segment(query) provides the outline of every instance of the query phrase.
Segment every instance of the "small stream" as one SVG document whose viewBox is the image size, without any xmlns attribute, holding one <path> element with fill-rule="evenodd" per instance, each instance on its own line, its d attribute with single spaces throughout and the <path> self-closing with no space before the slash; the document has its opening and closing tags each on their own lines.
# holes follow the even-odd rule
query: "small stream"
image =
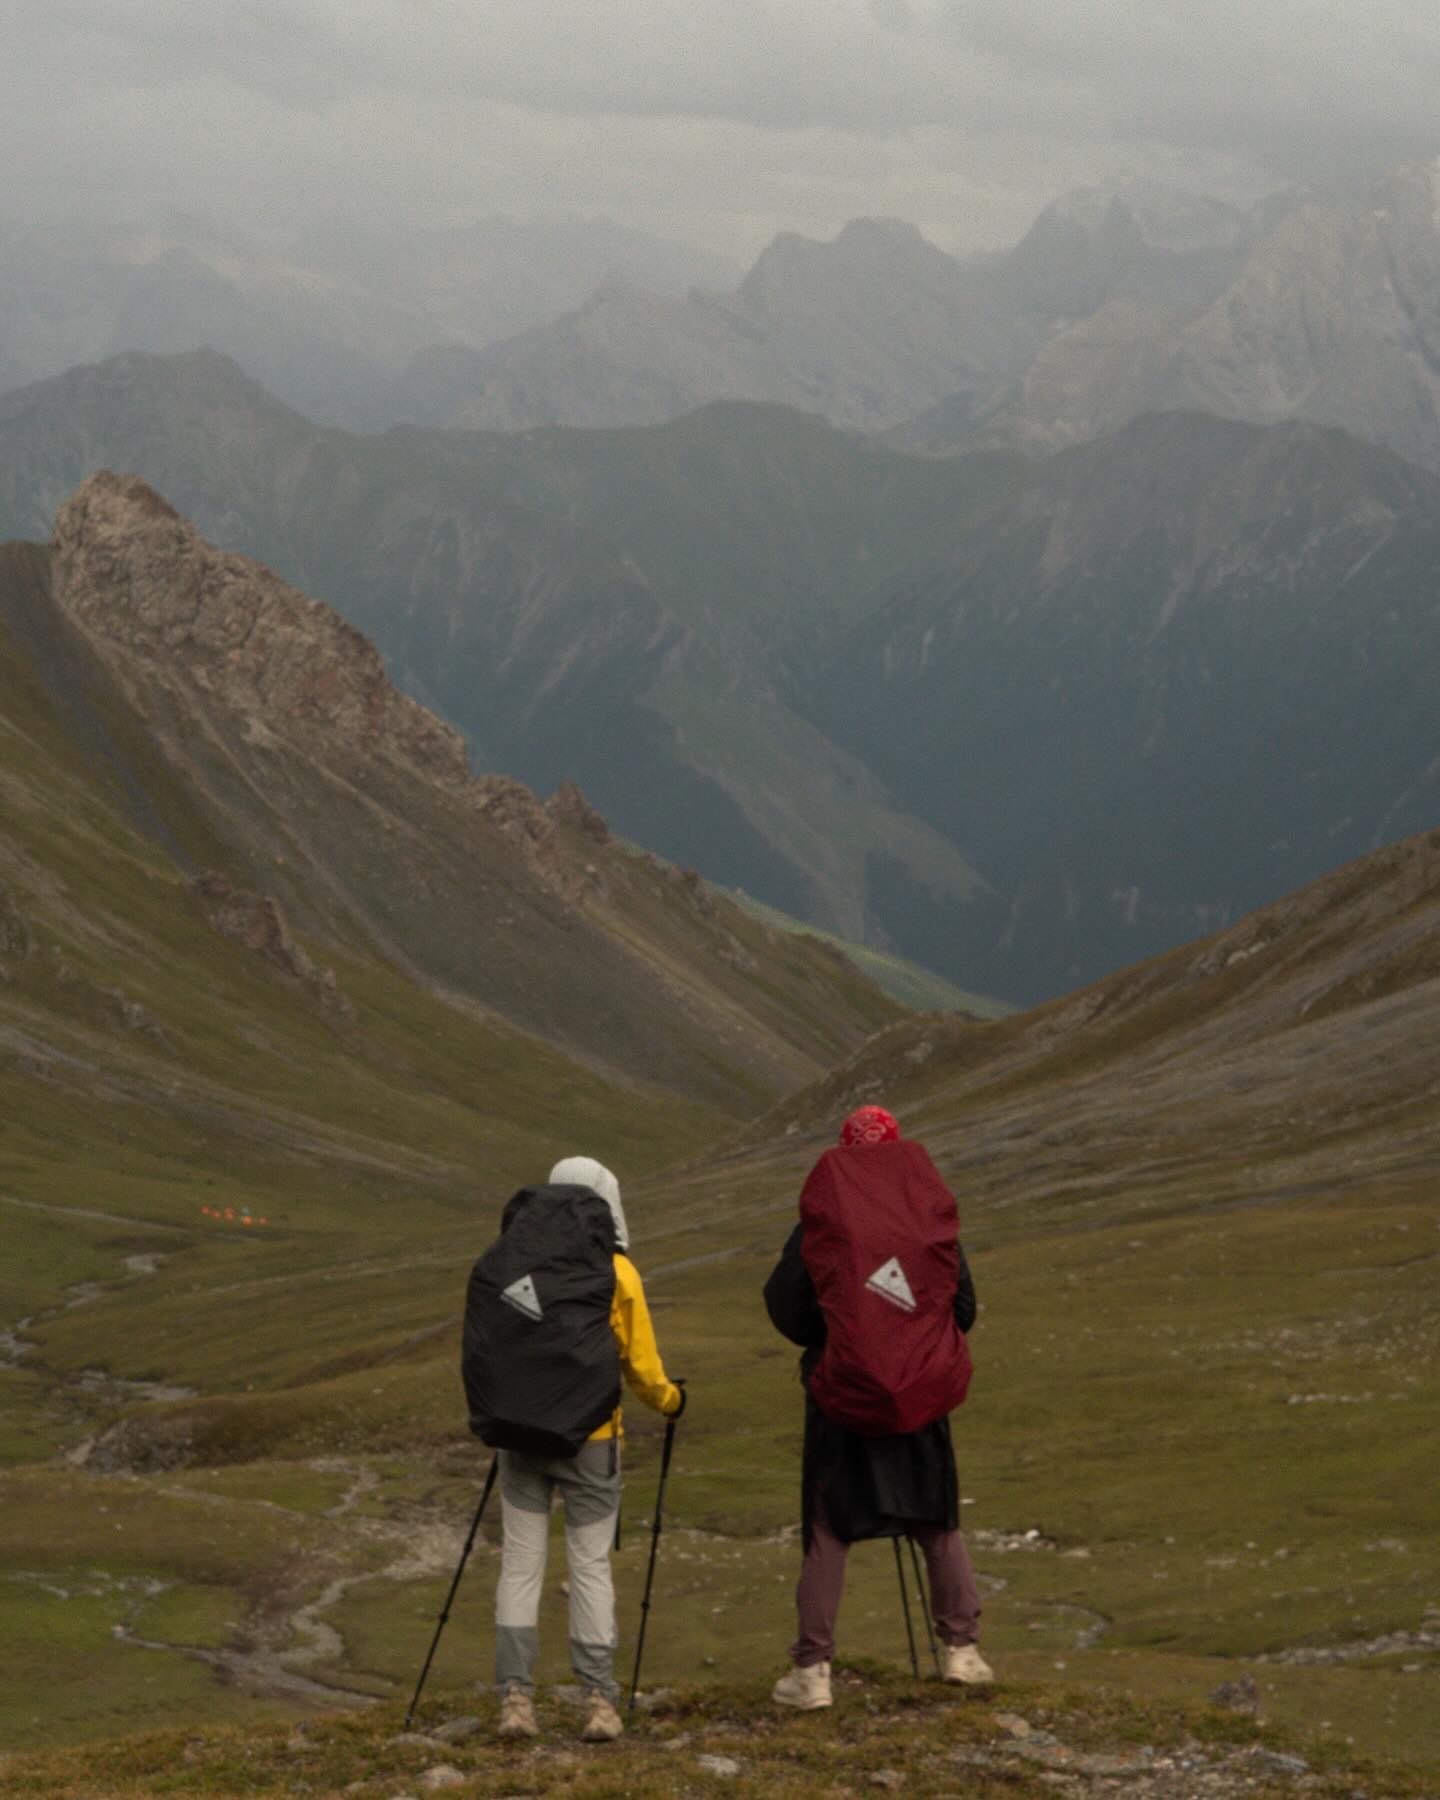
<svg viewBox="0 0 1440 1800">
<path fill-rule="evenodd" d="M 157 1275 L 169 1259 L 165 1252 L 142 1252 L 124 1256 L 121 1266 L 130 1279 L 111 1284 L 89 1281 L 66 1286 L 58 1303 L 0 1330 L 0 1369 L 28 1368 L 38 1373 L 51 1373 L 34 1360 L 38 1346 L 30 1335 L 32 1328 L 48 1319 L 97 1303 L 104 1295 Z M 70 1376 L 53 1376 L 56 1387 L 114 1407 L 157 1402 L 179 1402 L 195 1398 L 199 1390 L 178 1384 L 119 1378 L 100 1368 L 86 1368 Z M 96 1431 L 63 1453 L 66 1462 L 83 1467 L 100 1432 Z M 36 1210 L 64 1211 L 0 1195 L 14 1205 L 33 1205 Z M 83 1215 L 105 1218 L 109 1215 Z"/>
</svg>

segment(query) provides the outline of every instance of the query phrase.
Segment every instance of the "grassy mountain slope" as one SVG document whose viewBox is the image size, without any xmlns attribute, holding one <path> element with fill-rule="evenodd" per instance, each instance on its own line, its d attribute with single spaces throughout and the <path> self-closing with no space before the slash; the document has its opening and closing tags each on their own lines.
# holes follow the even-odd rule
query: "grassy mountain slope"
<svg viewBox="0 0 1440 1800">
<path fill-rule="evenodd" d="M 6 1122 L 0 1168 L 6 1203 L 5 1324 L 35 1310 L 30 1301 L 116 1269 L 115 1241 L 141 1257 L 251 1232 L 260 1261 L 291 1269 L 377 1231 L 400 1238 L 468 1210 L 479 1170 L 505 1188 L 580 1134 L 633 1168 L 668 1160 L 723 1128 L 731 1113 L 825 1061 L 896 1010 L 827 947 L 772 930 L 650 857 L 601 840 L 581 801 L 543 812 L 506 787 L 500 794 L 551 859 L 541 871 L 484 817 L 445 802 L 444 788 L 398 758 L 388 772 L 409 827 L 428 825 L 427 859 L 385 817 L 382 771 L 352 753 L 350 777 L 369 793 L 362 866 L 301 831 L 308 785 L 330 777 L 331 839 L 346 791 L 326 766 L 343 734 L 259 705 L 239 724 L 201 662 L 150 668 L 81 628 L 57 598 L 55 554 L 15 544 L 0 550 L 0 1081 Z M 456 865 L 468 884 L 475 979 L 440 982 L 422 936 L 440 878 Z M 48 1446 L 88 1404 L 81 1390 L 52 1411 L 18 1357 L 6 1447 Z M 120 562 L 185 529 L 159 506 L 143 507 L 135 536 L 90 525 L 68 546 Z M 648 1037 L 665 1058 L 652 1081 L 637 1079 L 634 1046 Z M 245 737 L 265 740 L 263 780 L 243 781 Z M 285 895 L 298 938 L 249 881 Z M 221 904 L 200 872 L 225 871 L 233 892 Z M 476 906 L 482 893 L 502 909 L 493 929 Z M 184 540 L 201 570 L 214 573 L 203 545 Z M 554 885 L 568 867 L 582 877 L 579 892 Z M 134 495 L 121 492 L 121 520 L 133 523 Z M 282 615 L 304 602 L 272 591 Z M 163 562 L 183 588 L 184 559 Z M 542 1033 L 553 1018 L 568 1050 Z M 306 667 L 326 672 L 312 640 Z"/>
<path fill-rule="evenodd" d="M 647 1668 L 663 1683 L 742 1682 L 725 1716 L 747 1717 L 788 1640 L 800 1413 L 790 1351 L 767 1328 L 757 1291 L 789 1226 L 802 1173 L 852 1101 L 884 1098 L 929 1145 L 956 1190 L 984 1311 L 975 1335 L 977 1383 L 955 1427 L 966 1513 L 986 1599 L 986 1646 L 1005 1680 L 1137 1696 L 1146 1707 L 1201 1701 L 1223 1681 L 1249 1676 L 1266 1715 L 1375 1753 L 1432 1760 L 1440 1748 L 1426 1694 L 1440 1653 L 1434 1488 L 1425 1475 L 1436 1395 L 1434 1268 L 1440 838 L 1431 834 L 1353 866 L 1226 932 L 1027 1015 L 983 1023 L 930 1016 L 897 1026 L 725 1148 L 625 1187 L 666 1361 L 693 1389 L 672 1472 Z M 101 1156 L 82 1140 L 75 1165 L 112 1220 L 65 1219 L 66 1262 L 39 1257 L 12 1300 L 34 1312 L 13 1382 L 29 1382 L 36 1436 L 3 1479 L 12 1628 L 33 1648 L 8 1662 L 3 1690 L 12 1742 L 47 1743 L 182 1716 L 215 1780 L 304 1778 L 258 1738 L 232 1752 L 199 1732 L 203 1722 L 401 1697 L 417 1669 L 486 1465 L 461 1431 L 453 1357 L 460 1282 L 506 1191 L 484 1161 L 453 1200 L 408 1167 L 400 1219 L 372 1169 L 333 1184 L 323 1229 L 293 1201 L 284 1237 L 147 1216 L 152 1190 L 101 1178 Z M 438 1717 L 487 1666 L 494 1537 L 486 1528 L 434 1675 Z M 841 1619 L 845 1648 L 893 1663 L 905 1653 L 889 1557 L 862 1546 Z M 617 1561 L 624 1633 L 632 1643 L 657 1439 L 651 1419 L 631 1418 L 629 1538 Z M 543 1678 L 562 1679 L 563 1599 L 545 1600 Z M 895 1753 L 920 1781 L 935 1743 L 926 1723 Z M 844 1709 L 817 1727 L 841 1759 L 856 1752 Z M 511 1777 L 483 1746 L 463 1766 L 482 1785 Z M 197 1391 L 163 1398 L 119 1384 L 161 1380 Z M 74 1449 L 72 1464 L 32 1461 L 42 1442 Z M 153 1251 L 169 1259 L 142 1276 L 124 1258 Z"/>
</svg>

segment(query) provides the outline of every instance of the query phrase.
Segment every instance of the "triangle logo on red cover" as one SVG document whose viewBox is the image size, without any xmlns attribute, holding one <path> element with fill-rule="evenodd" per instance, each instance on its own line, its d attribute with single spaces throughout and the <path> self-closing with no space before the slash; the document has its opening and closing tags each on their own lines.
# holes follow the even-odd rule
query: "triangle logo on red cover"
<svg viewBox="0 0 1440 1800">
<path fill-rule="evenodd" d="M 907 1312 L 915 1312 L 917 1304 L 907 1278 L 897 1258 L 892 1257 L 869 1276 L 866 1283 L 867 1289 L 892 1303 Z"/>
</svg>

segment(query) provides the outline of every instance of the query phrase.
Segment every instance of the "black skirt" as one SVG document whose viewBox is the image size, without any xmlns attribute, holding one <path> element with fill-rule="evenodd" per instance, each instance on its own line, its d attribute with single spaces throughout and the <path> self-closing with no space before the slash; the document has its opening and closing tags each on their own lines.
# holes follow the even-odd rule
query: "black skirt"
<svg viewBox="0 0 1440 1800">
<path fill-rule="evenodd" d="M 906 1534 L 918 1525 L 957 1528 L 959 1505 L 958 1482 L 948 1416 L 910 1434 L 866 1438 L 828 1420 L 807 1393 L 802 1476 L 802 1517 L 804 1545 L 809 1548 L 815 1500 L 818 1496 L 833 1534 L 844 1542 Z"/>
</svg>

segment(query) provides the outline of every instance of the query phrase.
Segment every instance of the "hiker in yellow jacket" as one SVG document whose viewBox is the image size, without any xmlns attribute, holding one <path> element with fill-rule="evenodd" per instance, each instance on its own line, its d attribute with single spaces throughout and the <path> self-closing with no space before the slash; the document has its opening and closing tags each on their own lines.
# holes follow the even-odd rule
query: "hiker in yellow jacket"
<svg viewBox="0 0 1440 1800">
<path fill-rule="evenodd" d="M 500 1489 L 503 1524 L 501 1573 L 496 1595 L 497 1654 L 495 1679 L 502 1698 L 498 1733 L 504 1737 L 534 1736 L 539 1732 L 533 1702 L 533 1670 L 538 1650 L 538 1609 L 545 1567 L 550 1509 L 558 1491 L 565 1510 L 571 1663 L 590 1696 L 582 1737 L 590 1742 L 614 1739 L 623 1731 L 613 1666 L 617 1637 L 609 1553 L 615 1534 L 621 1491 L 619 1442 L 624 1432 L 619 1407 L 572 1458 L 542 1458 L 511 1450 L 500 1451 Z M 610 1320 L 625 1381 L 638 1398 L 664 1416 L 677 1417 L 685 1406 L 685 1391 L 668 1379 L 661 1361 L 640 1275 L 627 1255 L 628 1231 L 616 1176 L 594 1159 L 568 1156 L 552 1168 L 549 1183 L 586 1186 L 606 1201 L 616 1225 L 615 1284 Z"/>
</svg>

